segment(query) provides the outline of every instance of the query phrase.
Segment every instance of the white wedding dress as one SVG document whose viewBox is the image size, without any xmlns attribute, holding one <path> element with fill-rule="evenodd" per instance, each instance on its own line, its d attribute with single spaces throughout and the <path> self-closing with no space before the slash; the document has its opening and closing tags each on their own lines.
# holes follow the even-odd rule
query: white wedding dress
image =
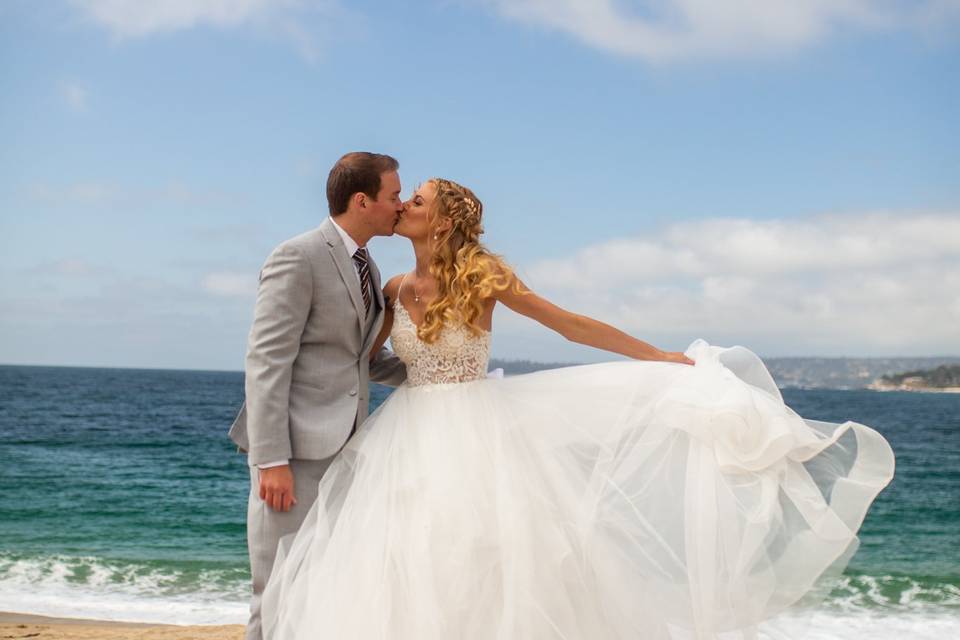
<svg viewBox="0 0 960 640">
<path fill-rule="evenodd" d="M 499 379 L 486 378 L 490 334 L 474 336 L 463 327 L 445 327 L 435 344 L 423 344 L 405 307 L 396 302 L 391 345 L 407 366 L 408 378 L 361 427 L 324 475 L 317 500 L 298 533 L 283 540 L 262 602 L 266 640 L 338 639 L 603 640 L 755 637 L 755 625 L 822 587 L 822 575 L 842 570 L 857 544 L 856 534 L 872 501 L 893 476 L 894 458 L 886 439 L 866 425 L 805 420 L 787 407 L 763 363 L 747 348 L 715 348 L 698 339 L 686 351 L 697 365 L 636 361 L 579 366 Z"/>
</svg>

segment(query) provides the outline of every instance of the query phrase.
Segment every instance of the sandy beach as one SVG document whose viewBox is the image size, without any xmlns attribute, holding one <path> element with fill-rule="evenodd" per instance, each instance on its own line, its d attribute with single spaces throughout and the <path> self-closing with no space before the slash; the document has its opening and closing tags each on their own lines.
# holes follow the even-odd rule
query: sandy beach
<svg viewBox="0 0 960 640">
<path fill-rule="evenodd" d="M 0 612 L 0 640 L 28 638 L 42 640 L 237 640 L 243 639 L 243 625 L 180 626 L 116 622 L 86 619 L 62 618 L 13 613 Z"/>
</svg>

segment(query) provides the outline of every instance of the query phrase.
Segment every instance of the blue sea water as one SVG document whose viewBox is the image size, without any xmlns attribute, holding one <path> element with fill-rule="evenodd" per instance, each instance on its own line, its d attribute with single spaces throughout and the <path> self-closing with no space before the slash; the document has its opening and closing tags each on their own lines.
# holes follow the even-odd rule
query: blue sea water
<svg viewBox="0 0 960 640">
<path fill-rule="evenodd" d="M 246 462 L 225 435 L 242 399 L 243 374 L 230 372 L 0 366 L 0 610 L 82 617 L 184 623 L 244 622 L 249 584 L 245 537 L 245 513 L 248 485 Z M 872 506 L 862 529 L 860 548 L 825 602 L 805 614 L 810 638 L 911 637 L 960 637 L 960 394 L 785 389 L 784 400 L 804 417 L 832 421 L 854 420 L 874 427 L 889 440 L 897 456 L 897 477 Z M 372 406 L 384 401 L 386 390 L 376 386 Z"/>
</svg>

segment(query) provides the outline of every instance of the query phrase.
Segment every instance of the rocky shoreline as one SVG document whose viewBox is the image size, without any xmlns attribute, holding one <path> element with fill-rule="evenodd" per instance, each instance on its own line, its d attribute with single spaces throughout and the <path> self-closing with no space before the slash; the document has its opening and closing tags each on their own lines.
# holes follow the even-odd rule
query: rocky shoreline
<svg viewBox="0 0 960 640">
<path fill-rule="evenodd" d="M 865 387 L 871 390 L 884 392 L 889 391 L 904 391 L 921 392 L 944 393 L 960 393 L 960 386 L 948 387 L 939 387 L 908 383 L 894 384 L 890 384 L 877 381 Z"/>
<path fill-rule="evenodd" d="M 912 391 L 935 392 L 956 393 L 960 392 L 960 365 L 942 365 L 933 369 L 925 370 L 917 370 L 891 375 L 885 375 L 873 382 L 868 388 L 883 391 Z"/>
</svg>

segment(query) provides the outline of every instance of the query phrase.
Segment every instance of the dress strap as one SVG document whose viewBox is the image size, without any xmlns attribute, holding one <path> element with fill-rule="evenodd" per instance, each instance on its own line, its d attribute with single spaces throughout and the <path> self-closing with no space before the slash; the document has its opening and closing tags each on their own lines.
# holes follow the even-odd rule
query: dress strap
<svg viewBox="0 0 960 640">
<path fill-rule="evenodd" d="M 398 300 L 399 302 L 402 291 L 403 285 L 405 281 L 408 274 L 409 273 L 404 273 L 401 280 L 400 285 L 398 289 L 397 296 L 397 302 Z"/>
</svg>

